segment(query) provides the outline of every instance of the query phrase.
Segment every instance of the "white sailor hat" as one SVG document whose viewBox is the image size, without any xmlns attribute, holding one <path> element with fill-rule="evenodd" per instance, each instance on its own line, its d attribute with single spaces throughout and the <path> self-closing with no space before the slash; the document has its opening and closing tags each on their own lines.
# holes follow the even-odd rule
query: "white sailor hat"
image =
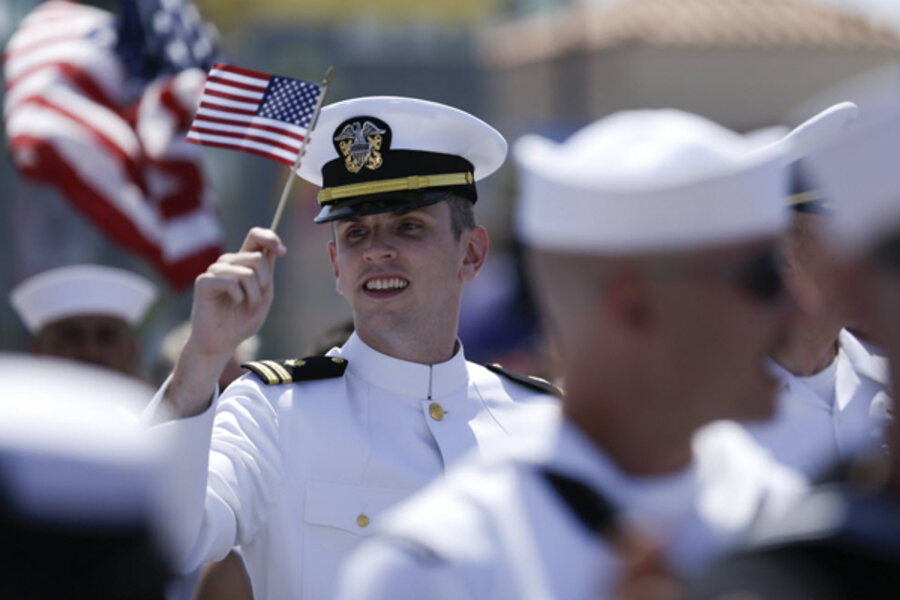
<svg viewBox="0 0 900 600">
<path fill-rule="evenodd" d="M 851 130 L 832 143 L 807 157 L 806 163 L 809 176 L 834 205 L 837 216 L 832 225 L 832 239 L 845 250 L 852 254 L 865 251 L 885 241 L 888 237 L 900 232 L 900 175 L 897 158 L 900 154 L 900 110 L 892 109 L 868 116 Z"/>
<path fill-rule="evenodd" d="M 517 140 L 513 151 L 521 172 L 517 227 L 524 242 L 532 247 L 580 253 L 636 253 L 700 247 L 718 243 L 731 243 L 779 232 L 786 225 L 787 165 L 790 160 L 789 144 L 768 144 L 760 149 L 760 144 L 697 115 L 671 109 L 619 112 L 585 127 L 560 144 L 532 134 Z"/>
<path fill-rule="evenodd" d="M 161 442 L 150 436 L 140 421 L 140 413 L 152 396 L 153 390 L 138 380 L 96 366 L 56 358 L 0 353 L 0 500 L 5 505 L 1 510 L 11 512 L 23 521 L 112 527 L 153 521 L 159 518 L 155 491 L 161 482 L 164 455 Z"/>
<path fill-rule="evenodd" d="M 322 188 L 317 198 L 322 209 L 315 221 L 321 223 L 354 216 L 411 209 L 443 200 L 452 192 L 476 202 L 475 183 L 497 170 L 506 158 L 507 144 L 501 134 L 481 120 L 463 111 L 438 103 L 404 97 L 366 97 L 334 103 L 323 108 L 298 172 L 301 177 Z"/>
<path fill-rule="evenodd" d="M 65 318 L 82 315 L 108 315 L 120 318 L 132 325 L 139 324 L 158 295 L 156 288 L 149 280 L 129 271 L 98 265 L 74 265 L 45 271 L 26 280 L 14 288 L 10 295 L 10 301 L 28 330 L 37 335 L 46 324 Z"/>
</svg>

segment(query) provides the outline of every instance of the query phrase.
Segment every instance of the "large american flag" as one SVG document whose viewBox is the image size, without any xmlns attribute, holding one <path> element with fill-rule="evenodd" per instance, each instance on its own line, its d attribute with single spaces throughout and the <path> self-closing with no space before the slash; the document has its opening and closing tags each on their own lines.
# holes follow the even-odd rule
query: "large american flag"
<svg viewBox="0 0 900 600">
<path fill-rule="evenodd" d="M 217 63 L 210 70 L 195 118 L 187 137 L 190 143 L 234 149 L 261 155 L 289 166 L 294 166 L 323 88 L 321 84 L 273 75 L 229 65 Z"/>
<path fill-rule="evenodd" d="M 2 59 L 5 79 L 4 118 L 12 161 L 24 177 L 51 185 L 111 239 L 151 261 L 176 289 L 186 286 L 221 253 L 222 233 L 200 163 L 200 153 L 183 141 L 205 78 L 202 70 L 192 68 L 139 87 L 128 86 L 128 72 L 116 50 L 119 24 L 114 14 L 67 0 L 48 0 L 27 15 L 9 41 Z"/>
</svg>

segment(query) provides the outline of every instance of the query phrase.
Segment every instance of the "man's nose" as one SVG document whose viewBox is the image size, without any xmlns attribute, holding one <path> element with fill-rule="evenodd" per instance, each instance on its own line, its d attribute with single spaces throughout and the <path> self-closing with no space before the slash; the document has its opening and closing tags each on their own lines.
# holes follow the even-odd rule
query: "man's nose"
<svg viewBox="0 0 900 600">
<path fill-rule="evenodd" d="M 364 254 L 364 258 L 368 261 L 373 262 L 387 260 L 392 260 L 396 258 L 397 254 L 396 250 L 386 235 L 378 231 L 373 231 L 370 235 L 369 242 Z"/>
</svg>

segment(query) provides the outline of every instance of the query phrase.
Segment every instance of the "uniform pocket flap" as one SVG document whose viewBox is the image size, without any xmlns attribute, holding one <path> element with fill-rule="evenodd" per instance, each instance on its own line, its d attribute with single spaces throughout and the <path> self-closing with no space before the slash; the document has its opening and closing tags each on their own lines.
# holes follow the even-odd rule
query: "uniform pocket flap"
<svg viewBox="0 0 900 600">
<path fill-rule="evenodd" d="M 382 513 L 411 494 L 414 489 L 383 488 L 317 481 L 311 481 L 306 486 L 304 520 L 311 525 L 333 527 L 361 536 L 368 535 Z"/>
</svg>

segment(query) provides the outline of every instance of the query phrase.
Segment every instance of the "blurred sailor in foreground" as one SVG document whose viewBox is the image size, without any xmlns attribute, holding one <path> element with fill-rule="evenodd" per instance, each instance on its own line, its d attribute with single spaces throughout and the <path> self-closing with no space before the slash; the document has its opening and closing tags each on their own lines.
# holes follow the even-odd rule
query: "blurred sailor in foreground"
<svg viewBox="0 0 900 600">
<path fill-rule="evenodd" d="M 340 560 L 367 535 L 385 510 L 443 472 L 444 468 L 473 448 L 489 457 L 512 426 L 508 424 L 520 401 L 546 397 L 552 386 L 467 362 L 456 335 L 462 287 L 479 273 L 489 248 L 486 230 L 474 223 L 475 181 L 492 174 L 505 159 L 506 143 L 496 130 L 467 113 L 439 104 L 407 98 L 375 97 L 338 102 L 323 109 L 299 174 L 323 188 L 318 197 L 323 208 L 316 220 L 332 224 L 334 238 L 328 247 L 338 292 L 350 303 L 355 330 L 346 343 L 323 356 L 248 363 L 251 371 L 216 398 L 216 378 L 240 341 L 258 331 L 272 303 L 275 258 L 287 251 L 273 231 L 252 229 L 239 253 L 224 255 L 196 281 L 191 332 L 169 381 L 157 397 L 183 418 L 160 426 L 186 431 L 196 444 L 180 458 L 184 473 L 180 513 L 171 525 L 174 546 L 185 569 L 225 556 L 231 547 L 240 543 L 256 598 L 333 598 Z"/>
<path fill-rule="evenodd" d="M 776 144 L 760 150 L 743 137 L 695 115 L 669 110 L 619 113 L 586 127 L 560 146 L 533 135 L 518 141 L 514 153 L 521 169 L 520 234 L 532 253 L 532 268 L 544 318 L 559 343 L 566 385 L 562 419 L 535 418 L 547 423 L 546 445 L 510 449 L 511 457 L 462 467 L 385 516 L 379 534 L 360 547 L 342 571 L 342 600 L 415 598 L 568 599 L 609 598 L 623 581 L 622 564 L 641 554 L 642 538 L 663 549 L 665 560 L 677 571 L 691 571 L 740 534 L 761 509 L 764 496 L 787 498 L 799 489 L 801 479 L 777 464 L 735 423 L 721 423 L 694 439 L 696 429 L 714 420 L 769 417 L 777 382 L 763 368 L 764 358 L 776 350 L 796 309 L 780 276 L 777 246 L 786 221 L 787 145 Z"/>
<path fill-rule="evenodd" d="M 141 428 L 138 417 L 146 402 L 143 385 L 135 379 L 98 367 L 53 358 L 0 354 L 0 561 L 0 597 L 12 600 L 121 599 L 162 600 L 167 566 L 156 545 L 161 506 L 158 500 L 166 495 L 161 458 L 163 449 Z"/>
<path fill-rule="evenodd" d="M 895 598 L 900 594 L 900 462 L 896 456 L 900 443 L 900 426 L 895 419 L 888 427 L 888 441 L 893 457 L 877 452 L 869 460 L 846 465 L 842 483 L 822 486 L 783 518 L 764 522 L 759 528 L 754 549 L 722 562 L 695 583 L 690 596 L 704 600 L 742 597 L 778 600 L 792 598 L 816 599 Z M 900 111 L 874 115 L 826 148 L 809 156 L 810 175 L 836 209 L 831 238 L 837 242 L 837 250 L 853 267 L 844 271 L 843 292 L 855 306 L 853 313 L 867 317 L 866 330 L 876 332 L 890 360 L 891 379 L 896 382 L 900 376 L 900 228 L 900 173 L 895 162 L 900 153 Z M 890 412 L 890 407 L 874 406 L 873 410 Z"/>
<path fill-rule="evenodd" d="M 141 322 L 157 297 L 156 287 L 143 277 L 125 270 L 105 266 L 84 264 L 57 268 L 39 273 L 16 286 L 10 294 L 10 302 L 29 331 L 36 336 L 35 350 L 37 354 L 60 357 L 99 365 L 130 375 L 137 375 L 139 347 L 134 330 Z"/>
<path fill-rule="evenodd" d="M 890 398 L 886 360 L 874 353 L 846 328 L 853 323 L 839 285 L 846 263 L 829 240 L 831 223 L 835 218 L 833 203 L 810 183 L 807 162 L 801 159 L 793 168 L 794 192 L 790 199 L 791 221 L 785 246 L 787 267 L 786 276 L 800 297 L 801 316 L 792 325 L 786 344 L 772 356 L 774 369 L 781 383 L 775 418 L 770 422 L 748 425 L 750 433 L 780 461 L 815 479 L 831 466 L 882 445 L 886 416 L 884 409 Z M 807 153 L 846 133 L 856 116 L 856 106 L 846 102 L 834 106 L 793 134 Z"/>
</svg>

